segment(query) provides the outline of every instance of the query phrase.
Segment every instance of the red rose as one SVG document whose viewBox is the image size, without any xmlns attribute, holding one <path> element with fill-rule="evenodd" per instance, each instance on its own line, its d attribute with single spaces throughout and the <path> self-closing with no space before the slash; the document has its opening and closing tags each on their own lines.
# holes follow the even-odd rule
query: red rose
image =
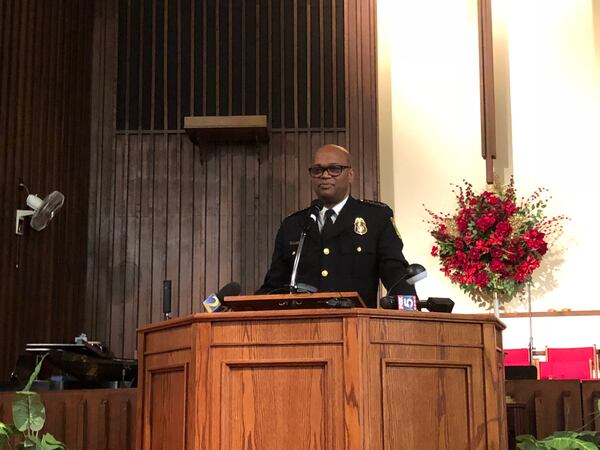
<svg viewBox="0 0 600 450">
<path fill-rule="evenodd" d="M 481 239 L 476 242 L 475 247 L 483 253 L 487 253 L 489 251 L 489 247 L 486 241 Z"/>
<path fill-rule="evenodd" d="M 495 218 L 492 214 L 487 213 L 475 221 L 476 226 L 479 231 L 484 232 L 488 230 L 494 223 L 496 219 Z"/>
<path fill-rule="evenodd" d="M 505 265 L 501 260 L 497 259 L 492 259 L 490 263 L 490 268 L 493 272 L 497 273 L 501 273 L 505 270 Z"/>
<path fill-rule="evenodd" d="M 472 247 L 469 251 L 469 257 L 472 261 L 476 261 L 480 258 L 482 253 L 480 249 L 476 247 Z"/>
<path fill-rule="evenodd" d="M 512 228 L 509 223 L 505 221 L 500 221 L 496 226 L 495 230 L 497 234 L 504 237 L 508 236 L 511 232 Z"/>
<path fill-rule="evenodd" d="M 499 203 L 500 201 L 500 200 L 496 195 L 492 194 L 491 193 L 488 197 L 488 203 L 491 205 L 495 205 Z"/>
<path fill-rule="evenodd" d="M 503 255 L 503 249 L 500 247 L 495 247 L 490 250 L 490 254 L 492 257 L 493 258 L 500 259 Z"/>
<path fill-rule="evenodd" d="M 530 275 L 533 271 L 539 267 L 540 261 L 536 259 L 530 255 L 522 263 L 517 266 L 516 270 L 515 277 L 514 277 L 516 281 L 521 282 L 525 281 L 526 277 Z"/>
<path fill-rule="evenodd" d="M 491 246 L 499 246 L 503 244 L 504 237 L 501 236 L 494 232 L 490 236 L 487 241 L 487 245 Z"/>
<path fill-rule="evenodd" d="M 507 216 L 511 216 L 516 210 L 517 209 L 515 204 L 511 201 L 509 200 L 504 203 L 504 210 Z"/>
<path fill-rule="evenodd" d="M 489 276 L 484 272 L 480 271 L 474 276 L 474 280 L 478 287 L 486 287 L 489 282 Z"/>
<path fill-rule="evenodd" d="M 439 252 L 438 254 L 439 248 L 437 246 L 433 246 L 431 250 L 431 256 L 438 256 Z"/>
</svg>

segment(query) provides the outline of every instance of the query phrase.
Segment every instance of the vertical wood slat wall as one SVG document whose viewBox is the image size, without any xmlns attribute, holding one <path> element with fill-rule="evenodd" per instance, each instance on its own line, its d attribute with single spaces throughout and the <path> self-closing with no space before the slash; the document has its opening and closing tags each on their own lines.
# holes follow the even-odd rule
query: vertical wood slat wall
<svg viewBox="0 0 600 450">
<path fill-rule="evenodd" d="M 69 390 L 45 392 L 41 393 L 46 413 L 46 422 L 41 434 L 48 432 L 60 441 L 64 443 L 69 450 L 132 450 L 135 446 L 135 415 L 136 389 L 94 389 L 92 390 Z M 12 423 L 12 402 L 15 396 L 13 392 L 0 392 L 0 421 L 7 423 Z"/>
<path fill-rule="evenodd" d="M 376 114 L 376 83 L 375 0 L 109 0 L 96 3 L 92 89 L 92 136 L 85 328 L 94 339 L 106 340 L 117 355 L 134 356 L 136 326 L 161 320 L 162 281 L 172 279 L 174 316 L 202 311 L 202 299 L 233 279 L 241 282 L 244 293 L 252 293 L 260 284 L 270 261 L 274 236 L 283 217 L 309 204 L 311 195 L 307 171 L 313 149 L 329 141 L 350 147 L 358 177 L 352 195 L 375 199 L 378 195 L 378 164 Z M 251 114 L 268 114 L 271 128 L 270 143 L 258 145 L 193 145 L 181 130 L 184 115 Z"/>
<path fill-rule="evenodd" d="M 26 342 L 69 342 L 82 331 L 85 290 L 85 266 L 89 157 L 89 105 L 91 46 L 93 11 L 88 0 L 55 0 L 51 2 L 28 0 L 2 0 L 0 6 L 0 304 L 0 380 L 6 380 L 14 366 L 18 354 L 24 351 Z M 66 199 L 64 207 L 41 233 L 26 226 L 24 236 L 15 235 L 15 209 L 26 209 L 26 192 L 17 188 L 21 180 L 42 197 L 54 190 L 64 192 Z"/>
</svg>

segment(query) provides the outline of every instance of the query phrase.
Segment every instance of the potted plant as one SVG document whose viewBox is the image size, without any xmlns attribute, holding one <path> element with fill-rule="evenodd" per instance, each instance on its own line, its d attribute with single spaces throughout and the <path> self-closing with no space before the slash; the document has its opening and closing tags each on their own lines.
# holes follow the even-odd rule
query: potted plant
<svg viewBox="0 0 600 450">
<path fill-rule="evenodd" d="M 18 448 L 41 450 L 67 449 L 65 445 L 57 440 L 51 433 L 45 433 L 40 438 L 40 432 L 44 426 L 46 417 L 44 405 L 39 394 L 30 390 L 34 380 L 36 379 L 40 371 L 45 355 L 36 366 L 27 383 L 23 390 L 16 392 L 16 397 L 12 404 L 13 424 L 7 424 L 0 422 L 0 450 L 4 450 L 8 444 L 9 447 L 11 439 L 15 438 Z"/>
<path fill-rule="evenodd" d="M 600 440 L 600 432 L 592 432 L 582 431 L 578 432 L 568 431 L 557 432 L 550 436 L 544 439 L 539 441 L 530 435 L 524 435 L 516 437 L 518 442 L 517 447 L 518 450 L 599 450 Z"/>
</svg>

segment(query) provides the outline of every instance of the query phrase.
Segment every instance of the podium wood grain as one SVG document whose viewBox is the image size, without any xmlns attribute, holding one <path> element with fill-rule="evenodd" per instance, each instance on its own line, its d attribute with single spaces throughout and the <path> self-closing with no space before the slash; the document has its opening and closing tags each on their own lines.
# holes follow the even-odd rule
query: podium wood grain
<svg viewBox="0 0 600 450">
<path fill-rule="evenodd" d="M 267 450 L 418 449 L 507 449 L 503 375 L 501 369 L 501 324 L 489 316 L 351 309 L 347 310 L 259 311 L 216 314 L 200 314 L 146 326 L 139 330 L 139 384 L 137 408 L 137 449 Z"/>
</svg>

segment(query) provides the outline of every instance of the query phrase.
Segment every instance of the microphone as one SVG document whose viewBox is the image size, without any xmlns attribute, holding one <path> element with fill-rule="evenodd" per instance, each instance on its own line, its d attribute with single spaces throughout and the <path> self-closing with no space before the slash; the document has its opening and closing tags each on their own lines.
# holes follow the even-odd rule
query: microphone
<svg viewBox="0 0 600 450">
<path fill-rule="evenodd" d="M 206 311 L 207 312 L 211 313 L 223 311 L 227 308 L 222 300 L 227 296 L 234 296 L 239 295 L 241 291 L 241 287 L 239 283 L 235 282 L 230 282 L 223 287 L 216 293 L 212 293 L 203 301 L 203 305 Z"/>
<path fill-rule="evenodd" d="M 413 285 L 417 282 L 427 277 L 426 269 L 420 264 L 415 263 L 409 265 L 406 269 L 405 274 L 396 281 L 392 285 L 388 290 L 388 295 L 392 293 L 394 288 L 398 286 L 402 281 L 406 281 L 408 284 Z"/>
<path fill-rule="evenodd" d="M 431 312 L 440 312 L 451 313 L 455 304 L 450 298 L 431 297 L 424 301 L 420 300 L 414 301 L 414 296 L 403 296 L 399 295 L 397 296 L 388 296 L 384 297 L 380 300 L 380 304 L 383 309 L 413 310 L 417 309 L 422 311 L 423 307 Z"/>
<path fill-rule="evenodd" d="M 165 320 L 172 318 L 171 313 L 171 280 L 163 280 L 163 316 Z"/>
<path fill-rule="evenodd" d="M 380 306 L 385 309 L 416 310 L 418 306 L 416 297 L 412 295 L 392 295 L 393 290 L 403 281 L 406 281 L 408 284 L 413 285 L 427 276 L 426 270 L 422 265 L 414 263 L 409 265 L 406 269 L 406 272 L 395 282 L 391 286 L 388 290 L 388 295 L 380 299 Z"/>
<path fill-rule="evenodd" d="M 389 295 L 380 299 L 380 306 L 384 309 L 395 309 L 407 311 L 413 311 L 418 309 L 418 305 L 419 301 L 417 301 L 415 295 Z"/>
<path fill-rule="evenodd" d="M 308 292 L 317 292 L 317 288 L 313 286 L 303 283 L 296 284 L 296 280 L 300 258 L 306 235 L 313 221 L 317 224 L 317 220 L 320 210 L 324 207 L 324 203 L 321 199 L 316 199 L 311 202 L 311 205 L 308 210 L 308 215 L 301 233 L 293 265 L 289 286 L 291 293 Z"/>
<path fill-rule="evenodd" d="M 311 225 L 311 221 L 317 223 L 319 215 L 320 210 L 325 206 L 323 201 L 319 199 L 316 199 L 312 201 L 308 211 L 308 216 L 303 229 L 306 232 Z"/>
</svg>

